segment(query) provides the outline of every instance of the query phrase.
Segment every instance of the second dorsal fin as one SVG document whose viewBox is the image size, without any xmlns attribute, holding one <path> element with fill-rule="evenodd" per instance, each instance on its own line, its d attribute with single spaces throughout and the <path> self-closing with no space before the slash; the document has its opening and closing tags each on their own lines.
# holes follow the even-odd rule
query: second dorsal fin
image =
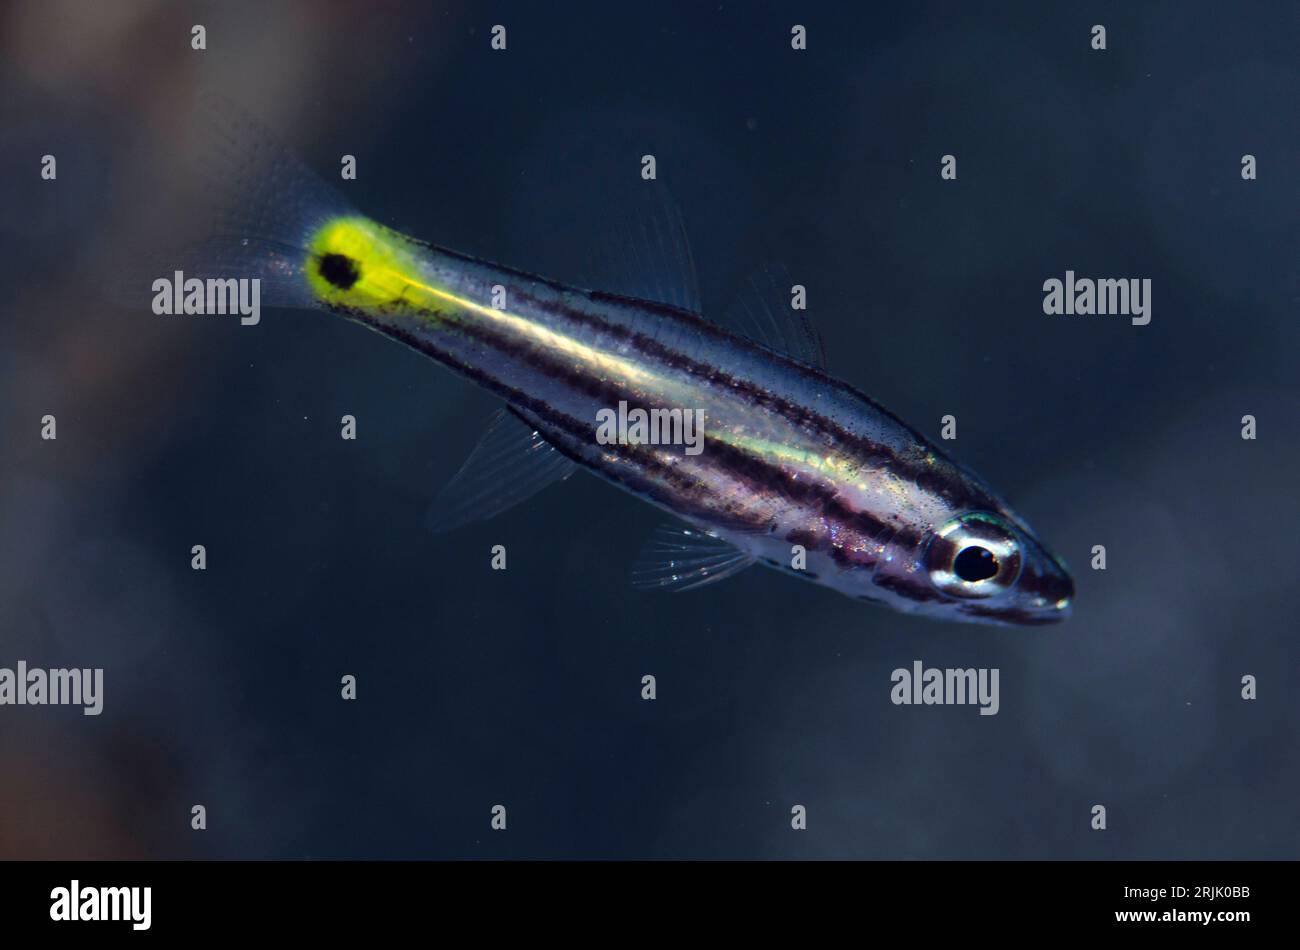
<svg viewBox="0 0 1300 950">
<path fill-rule="evenodd" d="M 698 279 L 681 210 L 665 186 L 655 180 L 638 183 L 631 193 L 611 200 L 605 230 L 591 246 L 581 279 L 589 289 L 662 303 L 695 313 L 702 310 Z"/>
<path fill-rule="evenodd" d="M 782 265 L 771 264 L 761 268 L 751 274 L 718 323 L 731 331 L 745 336 L 773 350 L 820 369 L 826 369 L 825 353 L 818 331 L 805 310 L 795 309 L 794 304 L 796 284 Z"/>
</svg>

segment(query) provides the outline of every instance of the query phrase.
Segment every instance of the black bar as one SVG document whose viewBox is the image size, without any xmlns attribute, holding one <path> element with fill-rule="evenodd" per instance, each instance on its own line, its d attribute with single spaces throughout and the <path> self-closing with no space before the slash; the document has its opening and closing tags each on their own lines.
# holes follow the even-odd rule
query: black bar
<svg viewBox="0 0 1300 950">
<path fill-rule="evenodd" d="M 874 863 L 689 862 L 303 862 L 11 862 L 0 865 L 0 903 L 7 934 L 102 936 L 148 932 L 170 937 L 278 934 L 335 938 L 346 932 L 373 934 L 415 925 L 483 927 L 480 935 L 506 927 L 533 926 L 539 938 L 556 927 L 580 929 L 613 927 L 610 937 L 639 930 L 665 934 L 701 916 L 744 929 L 800 929 L 840 922 L 860 935 L 908 928 L 928 939 L 941 935 L 1069 933 L 1087 935 L 1183 936 L 1206 932 L 1225 939 L 1275 930 L 1290 920 L 1295 864 L 1276 862 L 1024 862 Z M 70 889 L 75 879 L 83 902 L 88 888 L 149 888 L 149 928 L 136 931 L 131 921 L 51 920 L 58 888 Z M 142 905 L 135 905 L 137 923 L 143 921 Z"/>
</svg>

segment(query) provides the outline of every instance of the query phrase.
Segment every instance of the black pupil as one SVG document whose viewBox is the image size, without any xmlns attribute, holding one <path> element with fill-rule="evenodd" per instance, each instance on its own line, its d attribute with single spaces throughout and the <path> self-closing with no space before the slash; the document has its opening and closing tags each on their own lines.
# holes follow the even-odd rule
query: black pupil
<svg viewBox="0 0 1300 950">
<path fill-rule="evenodd" d="M 976 546 L 970 546 L 960 551 L 954 562 L 954 571 L 961 580 L 968 582 L 976 582 L 986 580 L 995 576 L 998 571 L 997 559 L 988 549 Z"/>
<path fill-rule="evenodd" d="M 355 261 L 344 255 L 331 253 L 322 256 L 319 263 L 319 270 L 321 277 L 334 286 L 343 290 L 349 289 L 356 283 L 360 276 L 360 272 Z"/>
</svg>

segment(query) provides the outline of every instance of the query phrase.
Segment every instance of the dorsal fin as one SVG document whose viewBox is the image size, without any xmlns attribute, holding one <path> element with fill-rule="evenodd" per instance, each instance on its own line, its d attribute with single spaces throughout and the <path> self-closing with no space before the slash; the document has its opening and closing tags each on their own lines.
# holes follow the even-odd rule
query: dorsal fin
<svg viewBox="0 0 1300 950">
<path fill-rule="evenodd" d="M 605 233 L 599 234 L 588 255 L 581 279 L 588 289 L 663 303 L 698 314 L 702 308 L 697 275 L 681 211 L 664 184 L 656 181 L 640 182 L 631 194 L 611 201 Z"/>
<path fill-rule="evenodd" d="M 632 193 L 609 201 L 608 222 L 588 256 L 580 281 L 590 290 L 663 303 L 701 315 L 721 327 L 809 365 L 825 370 L 825 357 L 820 337 L 806 310 L 793 307 L 793 282 L 783 265 L 771 264 L 754 270 L 727 309 L 713 315 L 704 312 L 692 251 L 681 210 L 664 183 L 650 181 L 639 183 Z"/>
<path fill-rule="evenodd" d="M 717 322 L 727 329 L 745 336 L 773 350 L 820 369 L 826 369 L 825 352 L 818 332 L 806 310 L 796 310 L 793 305 L 796 284 L 782 265 L 770 264 L 757 270 L 747 278 L 744 286 Z"/>
</svg>

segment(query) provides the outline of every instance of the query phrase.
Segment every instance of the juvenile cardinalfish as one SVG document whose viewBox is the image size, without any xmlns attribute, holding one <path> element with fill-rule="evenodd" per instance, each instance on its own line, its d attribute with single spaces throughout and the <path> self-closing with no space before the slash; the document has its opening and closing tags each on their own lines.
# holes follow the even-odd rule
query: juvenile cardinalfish
<svg viewBox="0 0 1300 950">
<path fill-rule="evenodd" d="M 685 526 L 659 531 L 633 575 L 638 587 L 684 590 L 718 581 L 756 563 L 895 610 L 958 621 L 1021 625 L 1057 622 L 1069 616 L 1074 586 L 1067 570 L 1008 504 L 919 433 L 855 388 L 825 372 L 816 346 L 777 346 L 774 335 L 709 321 L 687 303 L 569 286 L 420 241 L 367 218 L 249 123 L 239 120 L 224 152 L 237 191 L 221 218 L 219 238 L 196 263 L 214 273 L 260 277 L 265 305 L 325 310 L 364 325 L 441 363 L 502 399 L 506 408 L 439 501 L 437 527 L 448 529 L 504 510 L 581 467 L 677 517 Z M 620 405 L 658 413 L 691 412 L 702 428 L 702 447 L 694 455 L 677 446 L 597 437 L 599 421 Z M 660 233 L 657 246 L 685 243 Z M 764 313 L 770 321 L 788 301 Z"/>
</svg>

